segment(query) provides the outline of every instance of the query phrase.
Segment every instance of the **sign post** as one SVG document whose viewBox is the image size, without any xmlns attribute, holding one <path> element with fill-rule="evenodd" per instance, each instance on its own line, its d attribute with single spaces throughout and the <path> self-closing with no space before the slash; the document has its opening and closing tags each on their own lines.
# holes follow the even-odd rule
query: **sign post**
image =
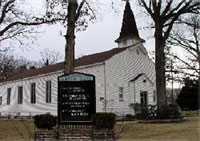
<svg viewBox="0 0 200 141">
<path fill-rule="evenodd" d="M 61 125 L 90 125 L 94 124 L 95 120 L 96 107 L 95 86 L 95 76 L 82 73 L 78 73 L 76 72 L 66 75 L 65 75 L 58 77 L 58 124 Z"/>
</svg>

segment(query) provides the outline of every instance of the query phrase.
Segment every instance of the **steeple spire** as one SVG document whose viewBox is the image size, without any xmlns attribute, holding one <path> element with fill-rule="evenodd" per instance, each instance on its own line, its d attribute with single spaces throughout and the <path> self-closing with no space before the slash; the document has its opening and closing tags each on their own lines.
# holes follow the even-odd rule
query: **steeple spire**
<svg viewBox="0 0 200 141">
<path fill-rule="evenodd" d="M 126 3 L 124 12 L 122 25 L 120 35 L 118 39 L 114 41 L 118 43 L 120 42 L 120 41 L 128 39 L 132 39 L 136 40 L 143 41 L 139 36 L 138 30 L 137 27 L 135 20 L 135 18 L 130 6 L 129 0 L 126 0 Z"/>
</svg>

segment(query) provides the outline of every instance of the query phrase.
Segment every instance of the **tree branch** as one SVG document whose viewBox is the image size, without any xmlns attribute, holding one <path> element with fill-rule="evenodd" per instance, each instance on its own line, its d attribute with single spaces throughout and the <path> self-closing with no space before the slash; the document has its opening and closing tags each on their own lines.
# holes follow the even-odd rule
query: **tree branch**
<svg viewBox="0 0 200 141">
<path fill-rule="evenodd" d="M 200 25 L 197 25 L 197 24 L 186 21 L 182 20 L 183 19 L 178 19 L 177 23 L 180 24 L 185 24 L 191 27 L 195 27 L 194 26 L 197 28 L 200 28 Z"/>
<path fill-rule="evenodd" d="M 178 35 L 170 35 L 170 38 L 172 39 L 168 40 L 168 43 L 171 45 L 180 46 L 188 51 L 189 53 L 194 54 L 192 51 L 196 52 L 198 51 L 189 44 L 194 42 L 192 42 L 188 39 L 185 39 L 181 37 L 181 36 L 177 34 Z M 196 45 L 195 43 L 194 45 Z M 191 43 L 188 43 L 189 42 Z"/>
<path fill-rule="evenodd" d="M 199 73 L 197 69 L 196 68 L 192 66 L 188 63 L 182 59 L 177 56 L 172 54 L 167 54 L 177 59 L 186 65 L 192 69 L 190 70 L 194 70 L 195 72 Z"/>
<path fill-rule="evenodd" d="M 86 1 L 85 1 L 89 9 L 92 13 L 94 17 L 94 19 L 96 19 L 96 15 L 92 8 L 90 6 L 88 2 Z"/>
<path fill-rule="evenodd" d="M 32 22 L 28 23 L 29 22 L 19 22 L 21 21 L 14 22 L 5 27 L 4 29 L 0 31 L 0 36 L 3 36 L 5 32 L 6 32 L 13 27 L 18 25 L 27 26 L 34 26 L 38 25 L 45 24 L 53 23 L 58 21 L 62 21 L 64 19 L 53 19 L 51 20 L 45 20 L 47 21 L 43 20 L 45 21 L 36 22 Z"/>
<path fill-rule="evenodd" d="M 144 0 L 139 0 L 139 2 L 147 11 L 154 21 L 155 19 L 154 13 L 151 11 L 151 2 L 150 2 L 149 7 L 147 6 L 146 2 Z M 151 1 L 151 0 L 150 1 Z"/>
<path fill-rule="evenodd" d="M 79 7 L 78 8 L 75 18 L 75 21 L 77 21 L 80 15 L 81 10 L 83 6 L 86 1 L 87 0 L 82 0 Z"/>
<path fill-rule="evenodd" d="M 174 0 L 170 0 L 167 4 L 167 5 L 161 15 L 161 17 L 165 17 L 167 13 L 168 13 L 173 1 Z"/>
<path fill-rule="evenodd" d="M 7 8 L 13 3 L 15 2 L 15 0 L 11 0 L 9 1 L 4 5 L 2 10 L 2 14 L 0 18 L 0 24 L 2 24 L 2 22 L 3 22 L 7 12 Z"/>
</svg>

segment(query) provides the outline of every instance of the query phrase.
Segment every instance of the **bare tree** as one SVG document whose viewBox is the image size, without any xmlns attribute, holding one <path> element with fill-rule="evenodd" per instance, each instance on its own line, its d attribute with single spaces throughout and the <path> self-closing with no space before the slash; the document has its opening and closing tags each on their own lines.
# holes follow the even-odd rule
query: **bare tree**
<svg viewBox="0 0 200 141">
<path fill-rule="evenodd" d="M 29 67 L 32 66 L 34 66 L 38 63 L 31 61 L 30 61 L 22 57 L 15 56 L 10 53 L 12 52 L 4 52 L 0 53 L 0 81 L 4 80 L 10 77 L 11 77 L 11 76 L 24 71 Z"/>
<path fill-rule="evenodd" d="M 60 54 L 61 53 L 53 50 L 51 50 L 47 48 L 45 49 L 44 50 L 40 52 L 42 60 L 41 61 L 42 66 L 55 64 L 55 63 L 59 61 L 64 57 Z"/>
<path fill-rule="evenodd" d="M 64 20 L 60 18 L 56 19 L 51 17 L 47 17 L 49 16 L 44 14 L 42 15 L 40 15 L 34 16 L 34 13 L 28 12 L 31 9 L 28 9 L 28 5 L 24 3 L 26 2 L 25 1 L 15 0 L 1 0 L 0 3 L 0 46 L 1 46 L 0 50 L 3 50 L 2 45 L 3 41 L 5 41 L 7 43 L 6 41 L 10 39 L 11 40 L 13 40 L 18 41 L 18 42 L 20 45 L 24 43 L 22 40 L 23 38 L 30 39 L 30 34 L 37 33 L 37 31 L 33 28 L 31 27 L 36 26 L 43 24 L 48 24 L 53 23 L 57 21 Z M 21 6 L 25 6 L 27 8 L 25 8 Z"/>
<path fill-rule="evenodd" d="M 197 15 L 190 17 L 182 18 L 179 22 L 181 25 L 182 29 L 177 30 L 171 33 L 168 43 L 169 45 L 179 47 L 185 50 L 186 55 L 187 59 L 177 55 L 172 55 L 175 59 L 179 60 L 181 63 L 182 64 L 180 73 L 184 74 L 185 79 L 187 76 L 198 79 L 198 88 L 200 93 L 200 16 L 198 15 Z M 199 97 L 199 102 L 200 100 L 200 95 Z M 200 106 L 199 104 L 199 108 L 200 110 Z"/>
<path fill-rule="evenodd" d="M 93 20 L 95 17 L 94 11 L 91 7 L 88 1 L 90 0 L 82 0 L 78 2 L 78 0 L 48 0 L 48 5 L 47 3 L 49 16 L 53 16 L 56 15 L 64 18 L 66 20 L 62 22 L 66 27 L 67 31 L 66 32 L 65 38 L 66 42 L 65 49 L 64 74 L 66 74 L 70 73 L 74 71 L 74 59 L 75 35 L 75 31 L 78 30 L 83 30 L 88 27 L 88 22 Z M 62 7 L 63 10 L 58 12 L 55 12 L 57 7 Z"/>
<path fill-rule="evenodd" d="M 187 75 L 198 78 L 199 75 L 200 77 L 200 16 L 192 16 L 194 17 L 189 17 L 186 24 L 184 21 L 181 26 L 182 29 L 178 28 L 179 29 L 171 33 L 170 37 L 167 43 L 171 46 L 176 46 L 176 47 L 184 49 L 186 53 L 186 57 L 188 58 L 184 58 L 180 56 L 172 55 L 174 58 L 179 60 L 183 65 L 183 66 L 181 69 L 186 71 Z M 182 22 L 183 20 L 179 21 Z M 184 73 L 183 71 L 182 73 Z"/>
<path fill-rule="evenodd" d="M 165 1 L 159 0 L 139 0 L 140 5 L 144 7 L 144 8 L 153 20 L 155 28 L 154 34 L 155 42 L 155 52 L 156 60 L 155 58 L 156 70 L 156 86 L 157 94 L 158 106 L 158 110 L 161 114 L 163 110 L 167 105 L 166 98 L 166 88 L 165 67 L 165 55 L 164 51 L 166 44 L 166 42 L 174 25 L 181 15 L 188 14 L 195 14 L 199 13 L 200 5 L 200 1 L 198 0 L 177 0 L 179 1 L 169 0 Z"/>
</svg>

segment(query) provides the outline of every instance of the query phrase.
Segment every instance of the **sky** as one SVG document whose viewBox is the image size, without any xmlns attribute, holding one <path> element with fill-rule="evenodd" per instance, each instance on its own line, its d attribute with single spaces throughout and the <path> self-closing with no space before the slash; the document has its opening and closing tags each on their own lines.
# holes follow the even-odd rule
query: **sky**
<svg viewBox="0 0 200 141">
<path fill-rule="evenodd" d="M 104 6 L 101 10 L 99 18 L 93 23 L 90 23 L 88 28 L 84 31 L 78 32 L 76 33 L 75 48 L 75 57 L 78 58 L 82 56 L 92 54 L 109 50 L 118 46 L 115 41 L 119 36 L 122 24 L 123 14 L 126 2 L 121 0 L 114 0 L 115 2 L 112 8 Z M 33 61 L 41 61 L 41 56 L 40 52 L 47 48 L 54 51 L 59 52 L 63 57 L 63 59 L 58 61 L 62 62 L 64 58 L 65 44 L 66 44 L 64 36 L 62 36 L 66 34 L 66 29 L 61 25 L 51 25 L 41 26 L 39 29 L 42 33 L 37 34 L 36 39 L 33 44 L 28 44 L 28 47 L 15 47 L 13 53 L 26 58 Z M 152 52 L 155 48 L 153 34 L 153 29 L 149 29 L 149 23 L 151 23 L 150 18 L 146 14 L 142 13 L 141 7 L 137 6 L 139 5 L 132 0 L 130 2 L 132 10 L 134 14 L 140 37 L 145 40 L 144 45 L 148 52 Z M 32 10 L 35 9 L 39 14 L 42 8 L 41 0 L 25 0 L 32 4 Z M 105 5 L 107 0 L 101 0 L 102 4 Z"/>
<path fill-rule="evenodd" d="M 84 31 L 76 32 L 75 55 L 76 58 L 86 55 L 100 52 L 109 50 L 118 46 L 114 41 L 118 38 L 121 29 L 124 7 L 125 9 L 125 2 L 118 0 L 113 9 L 108 7 L 105 11 L 100 13 L 100 19 L 96 19 L 95 23 L 90 23 L 88 28 Z M 46 25 L 48 26 L 43 26 L 39 29 L 44 33 L 39 33 L 37 36 L 37 40 L 34 41 L 34 44 L 29 44 L 29 47 L 21 49 L 16 47 L 14 53 L 23 56 L 29 60 L 37 61 L 41 59 L 40 56 L 40 52 L 46 48 L 49 48 L 50 50 L 54 50 L 58 52 L 64 57 L 65 40 L 63 36 L 65 32 L 67 30 L 63 26 L 59 25 Z M 148 51 L 154 50 L 154 40 L 148 31 L 141 30 L 144 26 L 144 17 L 139 16 L 141 11 L 137 9 L 138 4 L 134 4 L 131 0 L 131 6 L 135 16 L 141 38 L 145 39 L 147 41 L 144 45 Z M 38 5 L 37 0 L 36 0 L 34 5 Z M 36 6 L 37 11 L 40 8 Z M 115 9 L 118 11 L 115 13 Z M 60 35 L 61 32 L 63 35 Z"/>
</svg>

